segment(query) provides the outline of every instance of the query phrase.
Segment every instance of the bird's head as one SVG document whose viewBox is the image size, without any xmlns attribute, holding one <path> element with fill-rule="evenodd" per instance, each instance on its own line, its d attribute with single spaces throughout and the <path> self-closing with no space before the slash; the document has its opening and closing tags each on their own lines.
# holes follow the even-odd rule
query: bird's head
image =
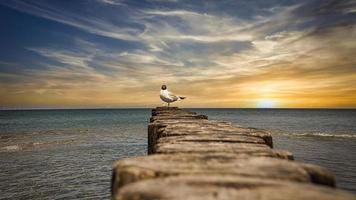
<svg viewBox="0 0 356 200">
<path fill-rule="evenodd" d="M 161 88 L 162 90 L 166 90 L 167 89 L 166 85 L 162 85 Z"/>
</svg>

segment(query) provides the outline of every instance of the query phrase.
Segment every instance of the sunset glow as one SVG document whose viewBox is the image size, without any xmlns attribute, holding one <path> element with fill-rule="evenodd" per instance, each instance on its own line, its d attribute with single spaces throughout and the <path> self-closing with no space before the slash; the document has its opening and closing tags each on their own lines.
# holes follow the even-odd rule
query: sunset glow
<svg viewBox="0 0 356 200">
<path fill-rule="evenodd" d="M 276 100 L 268 99 L 260 99 L 262 100 L 258 100 L 257 103 L 256 107 L 259 108 L 275 108 L 273 107 L 277 106 L 277 102 Z"/>
</svg>

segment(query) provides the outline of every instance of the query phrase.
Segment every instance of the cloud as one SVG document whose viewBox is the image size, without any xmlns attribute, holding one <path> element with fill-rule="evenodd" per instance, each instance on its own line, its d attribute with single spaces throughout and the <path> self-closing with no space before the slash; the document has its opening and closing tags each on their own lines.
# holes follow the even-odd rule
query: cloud
<svg viewBox="0 0 356 200">
<path fill-rule="evenodd" d="M 134 36 L 142 32 L 139 29 L 126 26 L 118 26 L 113 23 L 109 22 L 109 19 L 103 19 L 95 15 L 95 13 L 82 13 L 80 14 L 73 10 L 69 10 L 65 8 L 51 4 L 45 1 L 40 1 L 35 4 L 30 2 L 24 1 L 5 1 L 0 3 L 12 8 L 37 16 L 41 17 L 58 22 L 64 24 L 95 34 L 116 39 L 125 40 L 130 40 L 134 41 L 138 39 Z M 100 1 L 106 3 L 111 2 L 116 4 L 119 2 L 113 1 Z"/>
<path fill-rule="evenodd" d="M 24 1 L 5 4 L 8 6 L 38 16 L 71 26 L 92 34 L 106 37 L 106 43 L 92 37 L 81 38 L 74 35 L 70 46 L 62 47 L 54 46 L 25 46 L 27 50 L 44 58 L 37 63 L 41 68 L 25 69 L 24 64 L 2 62 L 8 70 L 0 70 L 1 80 L 17 80 L 22 79 L 21 83 L 6 84 L 0 91 L 6 98 L 0 102 L 3 105 L 19 103 L 22 96 L 29 96 L 24 104 L 33 105 L 44 103 L 41 98 L 48 97 L 48 105 L 62 104 L 59 99 L 66 105 L 152 106 L 158 104 L 157 89 L 162 83 L 166 83 L 180 93 L 189 96 L 189 101 L 182 102 L 181 106 L 202 107 L 254 107 L 257 100 L 265 98 L 275 100 L 280 107 L 294 107 L 331 106 L 356 107 L 355 82 L 356 76 L 354 67 L 356 63 L 354 56 L 356 49 L 355 37 L 356 31 L 352 1 L 309 1 L 293 3 L 286 5 L 270 5 L 253 7 L 255 3 L 245 3 L 250 13 L 233 15 L 228 8 L 220 8 L 228 3 L 207 2 L 200 6 L 192 3 L 182 5 L 175 2 L 162 3 L 158 1 L 135 4 L 121 1 L 99 0 L 96 11 L 81 11 L 46 2 L 33 3 Z M 246 12 L 241 4 L 235 2 L 235 9 L 242 13 Z M 325 99 L 329 97 L 334 98 L 335 104 Z M 9 71 L 11 65 L 16 67 Z M 95 93 L 96 99 L 91 98 Z M 126 43 L 114 43 L 118 41 Z"/>
<path fill-rule="evenodd" d="M 123 1 L 119 0 L 96 0 L 99 2 L 105 4 L 117 6 L 126 6 L 126 5 Z"/>
<path fill-rule="evenodd" d="M 245 27 L 247 22 L 229 17 L 217 16 L 204 13 L 195 12 L 184 10 L 168 10 L 164 11 L 160 10 L 143 10 L 144 15 L 138 18 L 143 21 L 146 27 L 146 30 L 143 35 L 143 39 L 148 38 L 152 38 L 153 35 L 164 41 L 178 41 L 185 40 L 201 42 L 237 41 L 243 41 L 251 39 L 250 34 L 244 34 L 238 31 Z"/>
</svg>

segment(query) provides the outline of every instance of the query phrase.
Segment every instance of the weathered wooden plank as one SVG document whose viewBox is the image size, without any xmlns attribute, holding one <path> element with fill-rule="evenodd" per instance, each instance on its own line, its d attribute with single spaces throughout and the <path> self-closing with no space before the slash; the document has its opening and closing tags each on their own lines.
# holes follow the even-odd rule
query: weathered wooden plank
<svg viewBox="0 0 356 200">
<path fill-rule="evenodd" d="M 207 119 L 207 116 L 205 115 L 188 114 L 187 114 L 178 114 L 174 115 L 166 115 L 158 116 L 154 116 L 150 118 L 150 122 L 152 122 L 157 120 L 161 120 L 178 119 Z"/>
<path fill-rule="evenodd" d="M 277 157 L 285 159 L 293 159 L 292 154 L 286 151 L 283 152 L 283 154 L 280 154 L 281 151 L 276 151 L 268 147 L 267 145 L 263 144 L 236 143 L 224 142 L 176 142 L 174 143 L 156 143 L 156 145 L 152 147 L 152 153 L 158 153 L 162 154 L 164 153 L 168 154 L 179 153 L 211 153 L 218 152 L 231 153 L 240 154 L 240 153 L 253 155 L 263 153 L 275 154 Z"/>
<path fill-rule="evenodd" d="M 210 122 L 207 120 L 182 120 L 180 124 L 178 120 L 171 120 L 165 123 L 150 123 L 148 127 L 148 152 L 149 154 L 153 152 L 153 148 L 156 144 L 157 140 L 163 137 L 175 136 L 190 135 L 210 135 L 210 136 L 222 134 L 231 135 L 235 135 L 255 137 L 262 138 L 268 146 L 273 147 L 273 143 L 271 134 L 265 131 L 248 128 L 233 127 L 224 123 L 214 122 Z"/>
<path fill-rule="evenodd" d="M 176 154 L 170 155 L 164 154 L 147 156 L 127 159 L 119 161 L 115 164 L 114 171 L 119 186 L 146 179 L 170 176 L 206 174 L 227 175 L 234 175 L 272 179 L 285 180 L 300 182 L 308 182 L 331 186 L 335 186 L 335 181 L 333 175 L 327 170 L 321 167 L 307 164 L 280 159 L 263 157 L 257 157 L 245 154 L 217 153 L 213 154 Z"/>
<path fill-rule="evenodd" d="M 245 143 L 262 144 L 266 144 L 264 140 L 261 138 L 242 135 L 233 134 L 227 133 L 228 134 L 221 133 L 217 133 L 215 134 L 200 134 L 184 135 L 165 137 L 158 139 L 157 143 L 168 143 L 195 142 L 203 142 L 201 143 L 208 142 L 220 142 L 239 143 Z"/>
<path fill-rule="evenodd" d="M 177 176 L 165 178 L 160 178 L 141 181 L 130 184 L 120 189 L 120 191 L 114 190 L 114 200 L 144 200 L 149 199 L 172 200 L 228 200 L 232 199 L 251 200 L 322 200 L 356 200 L 355 196 L 349 193 L 336 189 L 308 184 L 262 178 L 257 178 L 234 176 L 201 175 L 199 176 L 190 175 L 188 176 Z"/>
</svg>

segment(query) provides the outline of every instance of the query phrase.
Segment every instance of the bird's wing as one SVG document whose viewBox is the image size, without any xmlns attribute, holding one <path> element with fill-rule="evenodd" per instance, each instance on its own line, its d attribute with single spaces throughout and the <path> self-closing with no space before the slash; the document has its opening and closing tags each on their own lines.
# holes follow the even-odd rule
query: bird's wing
<svg viewBox="0 0 356 200">
<path fill-rule="evenodd" d="M 179 99 L 180 98 L 176 95 L 170 92 L 168 92 L 169 97 L 173 100 L 175 100 L 175 101 Z"/>
</svg>

